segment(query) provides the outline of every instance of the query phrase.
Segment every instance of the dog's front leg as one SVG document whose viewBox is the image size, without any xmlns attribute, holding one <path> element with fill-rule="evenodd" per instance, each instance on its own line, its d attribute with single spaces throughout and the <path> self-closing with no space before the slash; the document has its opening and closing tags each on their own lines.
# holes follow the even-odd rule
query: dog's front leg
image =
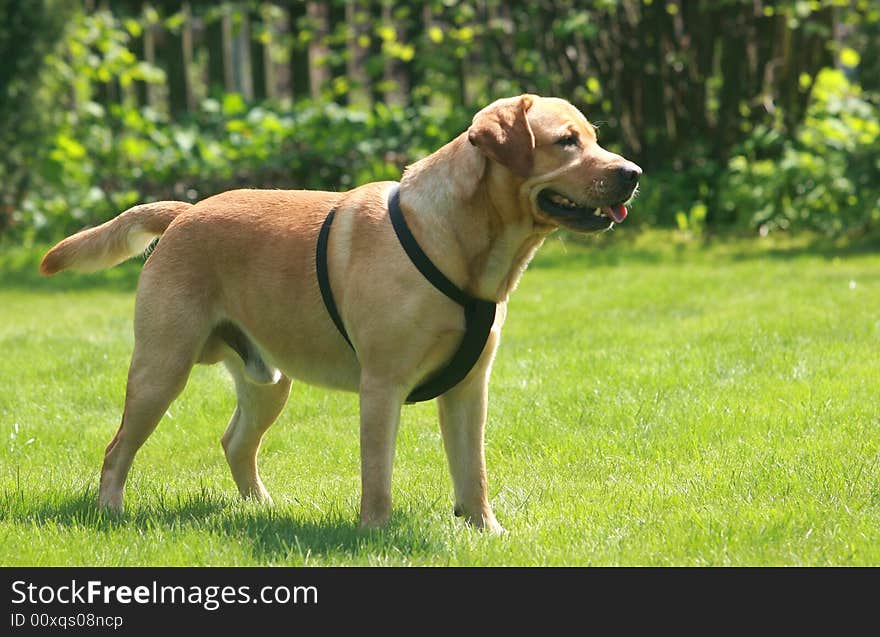
<svg viewBox="0 0 880 637">
<path fill-rule="evenodd" d="M 363 527 L 374 527 L 383 525 L 388 521 L 391 511 L 391 480 L 396 438 L 400 417 L 402 401 L 396 387 L 391 383 L 376 379 L 362 378 L 360 389 L 360 439 L 362 490 L 360 520 Z"/>
<path fill-rule="evenodd" d="M 484 433 L 487 416 L 489 365 L 475 369 L 467 379 L 438 398 L 439 415 L 444 444 L 453 481 L 455 496 L 455 514 L 464 516 L 470 524 L 494 533 L 505 532 L 497 521 L 488 500 L 487 483 L 484 449 Z"/>
</svg>

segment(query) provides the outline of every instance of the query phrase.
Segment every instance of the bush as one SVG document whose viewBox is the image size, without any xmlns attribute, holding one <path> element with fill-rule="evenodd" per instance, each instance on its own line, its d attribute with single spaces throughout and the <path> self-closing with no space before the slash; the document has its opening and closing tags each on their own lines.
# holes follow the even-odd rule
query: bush
<svg viewBox="0 0 880 637">
<path fill-rule="evenodd" d="M 388 107 L 380 103 L 370 111 L 328 103 L 299 102 L 286 110 L 267 104 L 247 104 L 238 93 L 203 100 L 197 112 L 175 122 L 166 113 L 138 106 L 132 98 L 106 107 L 95 101 L 95 86 L 113 79 L 124 89 L 136 81 L 163 83 L 163 72 L 138 60 L 128 49 L 129 35 L 124 25 L 106 11 L 87 15 L 77 14 L 60 49 L 47 57 L 47 72 L 41 89 L 45 95 L 63 96 L 48 127 L 45 151 L 29 164 L 29 189 L 11 219 L 25 240 L 49 240 L 105 220 L 136 203 L 162 199 L 196 200 L 235 187 L 346 189 L 368 181 L 399 178 L 403 166 L 442 145 L 469 124 L 470 115 L 453 109 L 438 113 L 430 107 Z"/>
<path fill-rule="evenodd" d="M 58 133 L 38 187 L 33 188 L 22 206 L 19 224 L 35 237 L 52 238 L 110 218 L 135 203 L 163 199 L 194 201 L 236 187 L 347 189 L 367 181 L 399 179 L 403 166 L 449 140 L 448 130 L 465 126 L 448 118 L 440 121 L 415 109 L 393 109 L 380 105 L 371 113 L 330 104 L 322 107 L 302 102 L 292 112 L 272 111 L 261 105 L 247 106 L 238 94 L 228 94 L 222 100 L 206 99 L 198 113 L 186 123 L 172 123 L 155 111 L 115 106 L 106 113 L 97 104 L 71 128 Z"/>
<path fill-rule="evenodd" d="M 857 85 L 851 84 L 840 70 L 824 69 L 817 76 L 806 118 L 793 138 L 784 138 L 774 129 L 760 127 L 742 144 L 729 162 L 727 174 L 722 180 L 719 201 L 725 212 L 742 226 L 759 229 L 762 234 L 772 231 L 806 229 L 832 234 L 867 230 L 880 224 L 880 109 L 865 97 Z"/>
<path fill-rule="evenodd" d="M 405 165 L 435 150 L 467 127 L 474 110 L 459 100 L 432 100 L 423 94 L 409 106 L 342 107 L 326 96 L 319 102 L 303 100 L 285 108 L 273 103 L 247 103 L 236 93 L 204 99 L 196 112 L 177 116 L 138 105 L 133 86 L 139 82 L 164 84 L 164 72 L 138 59 L 131 51 L 131 40 L 144 27 L 136 20 L 118 18 L 108 11 L 72 11 L 66 33 L 52 53 L 39 58 L 30 56 L 5 96 L 23 95 L 24 79 L 40 62 L 45 69 L 26 102 L 14 102 L 24 127 L 3 137 L 6 152 L 0 160 L 0 174 L 5 186 L 0 203 L 0 236 L 11 221 L 16 238 L 49 240 L 110 218 L 135 203 L 161 199 L 197 200 L 234 187 L 346 189 L 370 180 L 397 179 Z M 812 91 L 804 121 L 789 135 L 782 107 L 775 110 L 776 126 L 764 124 L 766 117 L 738 121 L 746 140 L 735 147 L 731 158 L 712 149 L 711 136 L 701 135 L 690 155 L 664 158 L 661 170 L 647 169 L 629 226 L 643 224 L 676 227 L 695 235 L 727 225 L 761 231 L 808 229 L 833 234 L 872 229 L 880 224 L 880 108 L 840 71 L 825 69 L 813 78 L 803 75 L 800 89 Z M 99 101 L 96 97 L 118 86 L 118 99 Z M 54 3 L 44 0 L 37 5 L 44 19 Z M 13 41 L 5 35 L 12 27 L 0 26 L 0 46 Z M 628 153 L 609 135 L 610 147 Z M 0 101 L 0 115 L 11 113 Z"/>
<path fill-rule="evenodd" d="M 0 61 L 0 122 L 5 123 L 0 128 L 0 181 L 4 186 L 0 191 L 0 236 L 12 221 L 13 212 L 18 208 L 30 185 L 33 160 L 41 158 L 47 143 L 47 116 L 45 105 L 34 90 L 32 79 L 40 75 L 47 54 L 61 35 L 65 21 L 73 9 L 64 0 L 34 0 L 28 3 L 17 0 L 0 0 Z"/>
</svg>

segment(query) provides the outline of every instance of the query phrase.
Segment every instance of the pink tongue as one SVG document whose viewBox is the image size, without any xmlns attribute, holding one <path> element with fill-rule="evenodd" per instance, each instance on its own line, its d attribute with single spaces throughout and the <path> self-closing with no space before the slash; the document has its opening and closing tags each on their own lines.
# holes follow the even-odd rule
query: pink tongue
<svg viewBox="0 0 880 637">
<path fill-rule="evenodd" d="M 603 207 L 603 212 L 612 218 L 615 223 L 620 223 L 626 218 L 628 211 L 624 204 L 619 204 L 613 207 Z"/>
</svg>

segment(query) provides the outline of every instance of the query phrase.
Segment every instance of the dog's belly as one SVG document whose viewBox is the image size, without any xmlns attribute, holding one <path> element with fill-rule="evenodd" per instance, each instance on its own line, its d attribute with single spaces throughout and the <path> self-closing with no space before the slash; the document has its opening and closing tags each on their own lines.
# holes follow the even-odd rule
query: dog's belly
<svg viewBox="0 0 880 637">
<path fill-rule="evenodd" d="M 260 348 L 268 364 L 278 368 L 283 374 L 293 379 L 314 385 L 335 389 L 350 391 L 358 391 L 360 379 L 360 366 L 352 350 L 344 343 L 346 350 L 333 351 L 321 345 L 322 337 L 310 338 L 303 332 L 296 334 L 289 332 L 286 339 L 273 339 L 272 347 Z"/>
</svg>

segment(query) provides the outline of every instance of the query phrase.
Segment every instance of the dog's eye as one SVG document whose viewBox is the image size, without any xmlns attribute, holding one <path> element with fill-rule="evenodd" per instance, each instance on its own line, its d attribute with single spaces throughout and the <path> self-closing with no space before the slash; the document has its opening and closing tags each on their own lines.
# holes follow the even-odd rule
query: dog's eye
<svg viewBox="0 0 880 637">
<path fill-rule="evenodd" d="M 579 146 L 579 141 L 577 135 L 568 135 L 557 140 L 555 143 L 563 147 L 574 147 Z"/>
</svg>

